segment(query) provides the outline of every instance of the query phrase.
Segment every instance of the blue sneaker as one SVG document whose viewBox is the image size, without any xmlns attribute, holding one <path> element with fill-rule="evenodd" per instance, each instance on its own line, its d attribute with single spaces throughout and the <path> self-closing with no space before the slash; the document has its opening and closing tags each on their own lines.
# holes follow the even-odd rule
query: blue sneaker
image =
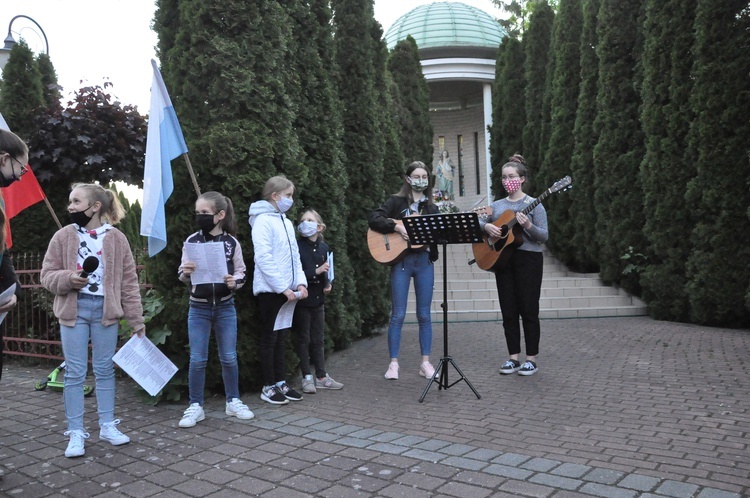
<svg viewBox="0 0 750 498">
<path fill-rule="evenodd" d="M 535 374 L 538 370 L 536 363 L 532 361 L 525 361 L 518 371 L 518 375 L 529 376 Z"/>
<path fill-rule="evenodd" d="M 500 368 L 499 373 L 504 375 L 511 374 L 515 373 L 521 369 L 521 365 L 519 361 L 510 359 L 504 362 Z"/>
</svg>

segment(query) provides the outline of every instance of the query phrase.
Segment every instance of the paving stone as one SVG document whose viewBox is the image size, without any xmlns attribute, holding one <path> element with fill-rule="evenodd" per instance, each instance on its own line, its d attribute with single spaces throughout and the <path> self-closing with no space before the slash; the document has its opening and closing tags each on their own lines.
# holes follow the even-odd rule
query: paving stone
<svg viewBox="0 0 750 498">
<path fill-rule="evenodd" d="M 698 489 L 698 486 L 691 484 L 669 480 L 665 481 L 656 489 L 656 493 L 677 498 L 694 495 Z"/>
</svg>

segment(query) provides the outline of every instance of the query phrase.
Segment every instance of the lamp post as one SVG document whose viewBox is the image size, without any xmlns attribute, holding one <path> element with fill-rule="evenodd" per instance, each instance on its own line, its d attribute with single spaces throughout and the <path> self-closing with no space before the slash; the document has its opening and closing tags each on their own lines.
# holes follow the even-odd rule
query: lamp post
<svg viewBox="0 0 750 498">
<path fill-rule="evenodd" d="M 16 42 L 12 34 L 12 26 L 15 20 L 19 18 L 23 18 L 29 20 L 38 28 L 42 35 L 45 43 L 45 51 L 49 56 L 49 46 L 46 34 L 40 25 L 31 17 L 24 15 L 16 15 L 10 21 L 7 35 L 4 41 L 4 46 L 0 50 L 0 72 L 4 68 L 10 56 L 10 53 L 16 43 Z"/>
</svg>

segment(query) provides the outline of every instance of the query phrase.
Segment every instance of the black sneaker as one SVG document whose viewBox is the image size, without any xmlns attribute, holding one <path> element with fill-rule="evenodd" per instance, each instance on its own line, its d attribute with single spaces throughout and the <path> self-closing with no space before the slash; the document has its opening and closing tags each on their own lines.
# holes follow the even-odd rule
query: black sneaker
<svg viewBox="0 0 750 498">
<path fill-rule="evenodd" d="M 504 362 L 500 368 L 499 373 L 505 375 L 515 373 L 521 369 L 521 365 L 519 361 L 510 359 Z"/>
<path fill-rule="evenodd" d="M 303 399 L 302 395 L 289 386 L 285 381 L 279 388 L 277 385 L 277 390 L 279 390 L 286 400 L 299 401 Z"/>
<path fill-rule="evenodd" d="M 518 371 L 518 375 L 529 376 L 534 374 L 539 370 L 535 362 L 527 360 L 521 367 Z"/>
<path fill-rule="evenodd" d="M 289 402 L 286 398 L 281 392 L 277 386 L 273 385 L 263 387 L 260 397 L 263 401 L 273 404 L 281 405 Z"/>
</svg>

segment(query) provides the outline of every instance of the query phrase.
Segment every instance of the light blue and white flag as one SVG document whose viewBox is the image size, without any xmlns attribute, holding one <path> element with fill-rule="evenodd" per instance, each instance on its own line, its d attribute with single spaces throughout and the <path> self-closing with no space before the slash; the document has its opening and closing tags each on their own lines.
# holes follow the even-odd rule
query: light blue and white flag
<svg viewBox="0 0 750 498">
<path fill-rule="evenodd" d="M 165 248 L 167 239 L 165 212 L 165 204 L 173 190 L 173 180 L 171 168 L 171 160 L 187 152 L 187 147 L 175 112 L 160 72 L 154 59 L 151 60 L 154 73 L 151 91 L 151 100 L 148 124 L 143 187 L 143 203 L 140 234 L 148 238 L 148 248 L 149 256 L 153 256 Z"/>
<path fill-rule="evenodd" d="M 7 131 L 11 131 L 7 123 L 4 119 L 4 118 L 1 113 L 0 116 L 0 129 L 6 130 Z"/>
</svg>

